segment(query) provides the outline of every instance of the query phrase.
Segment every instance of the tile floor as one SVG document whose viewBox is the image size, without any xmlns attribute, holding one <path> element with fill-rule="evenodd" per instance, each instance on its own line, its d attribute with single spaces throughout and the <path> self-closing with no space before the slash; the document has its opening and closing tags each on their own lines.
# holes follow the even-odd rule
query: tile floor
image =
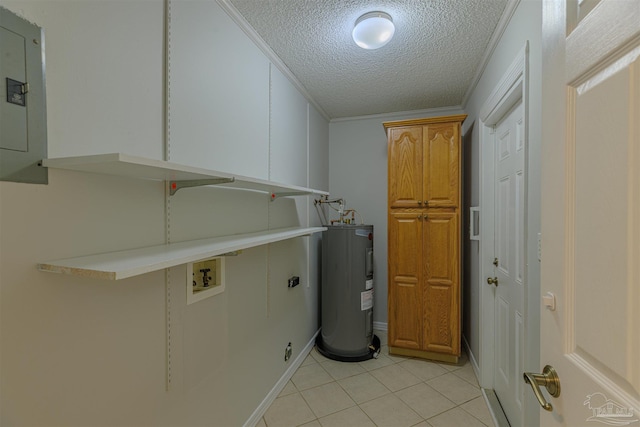
<svg viewBox="0 0 640 427">
<path fill-rule="evenodd" d="M 388 348 L 384 345 L 378 358 L 358 363 L 337 362 L 324 357 L 314 348 L 256 426 L 263 427 L 303 426 L 308 427 L 375 427 L 444 427 L 457 426 L 472 427 L 494 426 L 471 365 L 464 357 L 459 366 L 435 363 L 423 360 L 389 355 Z M 386 332 L 375 331 L 382 343 L 387 342 Z"/>
</svg>

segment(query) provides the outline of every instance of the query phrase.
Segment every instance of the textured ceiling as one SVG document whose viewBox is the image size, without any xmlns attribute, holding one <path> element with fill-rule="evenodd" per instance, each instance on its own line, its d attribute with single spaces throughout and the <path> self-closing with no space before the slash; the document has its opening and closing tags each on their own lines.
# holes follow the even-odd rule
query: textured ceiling
<svg viewBox="0 0 640 427">
<path fill-rule="evenodd" d="M 330 118 L 348 117 L 460 105 L 467 90 L 471 84 L 496 26 L 508 0 L 228 0 L 297 78 L 311 96 Z M 394 38 L 385 46 L 376 50 L 365 50 L 358 47 L 350 37 L 353 26 L 358 17 L 367 12 L 378 10 L 391 14 L 396 27 Z"/>
</svg>

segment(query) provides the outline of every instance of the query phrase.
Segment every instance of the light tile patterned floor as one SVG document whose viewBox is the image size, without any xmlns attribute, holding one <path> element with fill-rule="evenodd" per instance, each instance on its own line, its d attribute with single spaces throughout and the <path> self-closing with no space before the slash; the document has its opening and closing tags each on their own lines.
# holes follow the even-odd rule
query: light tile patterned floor
<svg viewBox="0 0 640 427">
<path fill-rule="evenodd" d="M 355 363 L 338 362 L 326 358 L 313 349 L 259 422 L 258 427 L 283 427 L 290 426 L 321 427 L 447 427 L 456 426 L 473 427 L 494 426 L 471 365 L 465 358 L 459 366 L 435 363 L 423 360 L 389 355 L 387 346 L 383 346 L 378 359 Z M 383 343 L 387 341 L 385 332 L 375 331 Z"/>
</svg>

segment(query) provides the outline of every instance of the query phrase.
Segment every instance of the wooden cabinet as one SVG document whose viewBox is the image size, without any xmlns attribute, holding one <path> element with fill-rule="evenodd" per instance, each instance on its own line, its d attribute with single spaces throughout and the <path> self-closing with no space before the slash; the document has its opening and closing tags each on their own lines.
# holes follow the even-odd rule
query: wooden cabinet
<svg viewBox="0 0 640 427">
<path fill-rule="evenodd" d="M 391 353 L 421 357 L 457 363 L 460 352 L 461 327 L 460 310 L 460 253 L 460 211 L 461 207 L 460 172 L 461 125 L 466 115 L 452 116 L 384 123 L 388 138 L 388 310 L 388 325 L 389 349 Z"/>
</svg>

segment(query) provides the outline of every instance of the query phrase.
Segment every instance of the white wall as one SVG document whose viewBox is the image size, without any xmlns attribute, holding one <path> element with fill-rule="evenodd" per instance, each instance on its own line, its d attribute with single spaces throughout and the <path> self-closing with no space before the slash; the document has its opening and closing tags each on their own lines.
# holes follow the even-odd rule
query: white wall
<svg viewBox="0 0 640 427">
<path fill-rule="evenodd" d="M 529 243 L 533 244 L 539 228 L 539 157 L 541 125 L 540 121 L 541 65 L 541 3 L 533 0 L 525 0 L 520 3 L 493 54 L 482 76 L 465 107 L 468 117 L 463 126 L 464 134 L 472 128 L 472 150 L 468 165 L 472 176 L 478 178 L 471 180 L 471 203 L 476 206 L 480 201 L 479 164 L 479 126 L 478 117 L 480 109 L 528 40 L 529 43 L 529 65 L 531 71 L 529 81 L 529 133 L 528 137 L 529 149 L 528 169 L 529 177 L 528 199 L 529 209 Z M 465 330 L 465 334 L 474 355 L 478 356 L 478 343 L 479 333 L 478 329 L 479 289 L 483 283 L 477 272 L 477 261 L 474 261 L 471 279 L 466 290 L 471 294 L 470 305 L 472 309 L 470 313 L 469 329 Z M 535 287 L 539 280 L 536 271 L 540 272 L 536 252 L 530 246 L 528 263 L 529 285 Z M 477 243 L 473 242 L 469 253 L 473 256 L 477 256 Z"/>
<path fill-rule="evenodd" d="M 0 237 L 1 425 L 141 424 L 165 401 L 164 272 L 157 272 L 113 283 L 37 272 L 35 265 L 40 261 L 164 243 L 164 185 L 160 183 L 50 170 L 48 186 L 0 182 Z M 161 1 L 131 2 L 2 2 L 4 6 L 45 27 L 47 70 L 48 142 L 50 157 L 119 151 L 160 159 L 162 155 L 162 53 L 163 5 Z"/>
<path fill-rule="evenodd" d="M 226 292 L 192 305 L 186 305 L 186 266 L 112 282 L 38 272 L 34 266 L 40 261 L 165 243 L 279 227 L 319 223 L 308 198 L 283 198 L 272 202 L 262 193 L 206 187 L 181 190 L 166 201 L 164 183 L 51 170 L 49 186 L 0 182 L 0 425 L 243 425 L 290 365 L 282 360 L 286 344 L 293 342 L 293 361 L 318 329 L 318 235 L 245 250 L 239 256 L 226 258 Z M 175 162 L 328 190 L 328 122 L 315 111 L 214 1 L 171 1 L 168 159 Z M 158 159 L 164 158 L 164 2 L 160 0 L 134 1 L 5 1 L 1 4 L 43 27 L 46 34 L 49 157 L 121 152 Z M 301 285 L 289 290 L 285 280 L 293 275 L 301 276 Z"/>
<path fill-rule="evenodd" d="M 345 198 L 347 209 L 356 209 L 364 218 L 365 223 L 374 225 L 374 327 L 386 329 L 387 319 L 387 188 L 387 139 L 382 122 L 433 116 L 463 114 L 461 109 L 438 109 L 440 110 L 420 111 L 332 120 L 330 126 L 329 171 L 329 187 L 332 198 Z M 333 219 L 338 219 L 334 213 Z"/>
<path fill-rule="evenodd" d="M 471 176 L 470 183 L 470 194 L 466 195 L 469 203 L 476 206 L 480 203 L 480 152 L 482 148 L 479 141 L 480 125 L 478 117 L 480 109 L 526 43 L 529 43 L 528 117 L 528 147 L 527 160 L 528 176 L 527 201 L 528 209 L 526 214 L 528 222 L 526 232 L 528 237 L 526 285 L 527 301 L 526 311 L 529 321 L 526 340 L 529 351 L 525 358 L 524 370 L 531 369 L 535 371 L 539 368 L 538 348 L 540 336 L 538 321 L 539 315 L 540 281 L 540 266 L 537 257 L 537 234 L 540 230 L 540 183 L 541 93 L 542 86 L 541 63 L 542 2 L 533 0 L 521 0 L 488 63 L 480 80 L 465 107 L 468 117 L 463 126 L 463 132 L 472 134 L 465 137 L 465 144 L 471 145 L 467 159 L 465 173 Z M 477 362 L 481 365 L 480 354 L 480 289 L 486 285 L 485 278 L 479 275 L 479 260 L 477 243 L 466 241 L 465 253 L 468 257 L 465 286 L 465 307 L 464 335 Z M 539 412 L 536 403 L 527 406 L 534 412 Z M 491 384 L 480 384 L 484 387 L 491 387 Z M 525 419 L 533 419 L 526 415 Z"/>
<path fill-rule="evenodd" d="M 169 52 L 169 113 L 169 159 L 175 162 L 264 179 L 268 179 L 269 137 L 269 61 L 241 30 L 222 10 L 214 0 L 170 0 Z"/>
</svg>

